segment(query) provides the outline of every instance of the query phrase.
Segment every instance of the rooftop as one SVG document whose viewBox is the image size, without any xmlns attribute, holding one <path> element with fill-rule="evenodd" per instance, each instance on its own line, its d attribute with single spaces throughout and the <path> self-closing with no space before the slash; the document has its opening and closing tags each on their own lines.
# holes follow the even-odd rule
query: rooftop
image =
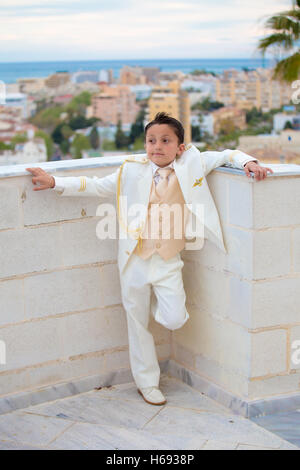
<svg viewBox="0 0 300 470">
<path fill-rule="evenodd" d="M 168 401 L 162 408 L 146 404 L 136 391 L 130 370 L 126 318 L 121 299 L 117 259 L 117 239 L 99 239 L 96 235 L 99 201 L 98 197 L 61 197 L 54 191 L 35 192 L 25 164 L 0 167 L 0 247 L 0 299 L 0 448 L 94 448 L 115 449 L 138 448 L 192 449 L 225 448 L 244 449 L 257 448 L 284 449 L 294 444 L 299 446 L 300 372 L 296 347 L 300 338 L 300 205 L 300 165 L 268 164 L 275 172 L 260 183 L 246 176 L 244 170 L 222 166 L 208 175 L 207 182 L 219 213 L 227 253 L 221 252 L 209 239 L 200 251 L 183 250 L 182 257 L 184 261 L 183 276 L 190 319 L 179 331 L 169 331 L 151 318 L 149 328 L 153 335 L 162 373 L 161 387 Z M 54 175 L 101 177 L 112 173 L 129 155 L 67 160 L 37 164 Z"/>
<path fill-rule="evenodd" d="M 133 383 L 121 384 L 81 393 L 69 397 L 56 399 L 40 404 L 33 404 L 23 409 L 0 416 L 0 450 L 14 449 L 25 450 L 153 450 L 300 450 L 295 445 L 245 418 L 232 414 L 224 407 L 175 378 L 163 374 L 160 386 L 169 399 L 165 406 L 153 406 L 145 403 L 138 393 Z M 297 431 L 295 424 L 290 430 L 291 433 Z M 300 437 L 297 444 L 300 446 Z"/>
</svg>

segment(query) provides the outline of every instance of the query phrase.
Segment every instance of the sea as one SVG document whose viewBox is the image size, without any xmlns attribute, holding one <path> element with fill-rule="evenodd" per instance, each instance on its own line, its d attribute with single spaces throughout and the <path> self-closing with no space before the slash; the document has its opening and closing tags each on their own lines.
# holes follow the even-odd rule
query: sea
<svg viewBox="0 0 300 470">
<path fill-rule="evenodd" d="M 16 82 L 18 78 L 42 77 L 46 77 L 54 73 L 65 71 L 69 73 L 73 73 L 79 71 L 99 71 L 103 69 L 112 69 L 115 78 L 119 77 L 121 68 L 125 65 L 132 66 L 153 67 L 157 67 L 163 72 L 170 72 L 179 70 L 185 73 L 189 73 L 197 69 L 204 69 L 209 72 L 220 73 L 227 69 L 233 68 L 239 70 L 246 68 L 251 70 L 259 67 L 268 68 L 273 66 L 271 59 L 263 58 L 238 58 L 230 59 L 226 58 L 214 59 L 200 59 L 152 59 L 92 60 L 60 61 L 17 62 L 0 63 L 0 80 L 7 84 Z"/>
</svg>

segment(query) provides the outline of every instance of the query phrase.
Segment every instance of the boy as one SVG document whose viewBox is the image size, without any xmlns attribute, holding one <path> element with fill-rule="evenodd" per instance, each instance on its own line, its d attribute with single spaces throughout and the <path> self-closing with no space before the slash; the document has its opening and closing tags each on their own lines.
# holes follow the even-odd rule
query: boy
<svg viewBox="0 0 300 470">
<path fill-rule="evenodd" d="M 181 274 L 183 263 L 179 253 L 185 246 L 186 239 L 191 238 L 191 221 L 198 218 L 195 208 L 197 204 L 205 207 L 205 216 L 202 221 L 207 231 L 206 237 L 226 252 L 217 211 L 205 178 L 214 168 L 225 164 L 244 169 L 249 178 L 251 170 L 258 181 L 265 178 L 271 169 L 260 166 L 257 160 L 242 152 L 227 149 L 222 152 L 200 152 L 192 145 L 184 146 L 184 129 L 180 122 L 164 113 L 159 113 L 145 128 L 145 145 L 147 159 L 138 155 L 127 161 L 114 173 L 103 178 L 75 177 L 53 177 L 40 168 L 27 168 L 34 176 L 31 182 L 42 184 L 34 190 L 52 189 L 62 196 L 95 196 L 106 197 L 117 193 L 117 203 L 120 226 L 119 249 L 118 260 L 123 304 L 127 315 L 130 363 L 133 377 L 139 392 L 147 403 L 155 405 L 162 405 L 166 403 L 166 399 L 158 387 L 160 374 L 153 337 L 148 330 L 149 316 L 151 310 L 156 321 L 172 330 L 182 327 L 189 317 L 185 304 L 186 299 Z M 190 208 L 179 221 L 169 223 L 168 237 L 161 237 L 164 225 L 160 211 L 161 206 L 169 207 L 173 204 L 182 209 Z M 130 229 L 129 214 L 125 220 L 121 214 L 120 197 L 126 196 L 129 210 L 135 203 L 147 208 L 139 219 L 135 229 Z M 180 237 L 173 234 L 179 224 L 184 230 Z M 147 230 L 151 227 L 155 227 L 154 220 L 157 215 L 159 221 L 150 236 Z M 196 231 L 196 238 L 203 238 L 202 233 Z"/>
</svg>

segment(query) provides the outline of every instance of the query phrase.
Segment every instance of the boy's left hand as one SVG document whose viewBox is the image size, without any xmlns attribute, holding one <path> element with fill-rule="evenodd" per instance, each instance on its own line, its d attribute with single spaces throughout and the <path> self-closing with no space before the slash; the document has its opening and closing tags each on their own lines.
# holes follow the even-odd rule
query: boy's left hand
<svg viewBox="0 0 300 470">
<path fill-rule="evenodd" d="M 272 173 L 273 173 L 273 170 L 267 167 L 263 167 L 253 161 L 249 161 L 244 167 L 244 170 L 247 176 L 250 177 L 250 171 L 254 173 L 255 175 L 256 180 L 263 180 L 265 177 L 266 179 L 267 173 L 268 171 Z"/>
</svg>

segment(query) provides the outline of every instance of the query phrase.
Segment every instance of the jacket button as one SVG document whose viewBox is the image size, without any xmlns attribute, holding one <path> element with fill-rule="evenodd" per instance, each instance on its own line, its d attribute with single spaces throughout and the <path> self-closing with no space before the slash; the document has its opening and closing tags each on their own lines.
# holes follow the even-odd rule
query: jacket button
<svg viewBox="0 0 300 470">
<path fill-rule="evenodd" d="M 160 242 L 159 244 L 158 242 L 156 245 L 156 248 L 160 248 L 161 246 Z"/>
</svg>

